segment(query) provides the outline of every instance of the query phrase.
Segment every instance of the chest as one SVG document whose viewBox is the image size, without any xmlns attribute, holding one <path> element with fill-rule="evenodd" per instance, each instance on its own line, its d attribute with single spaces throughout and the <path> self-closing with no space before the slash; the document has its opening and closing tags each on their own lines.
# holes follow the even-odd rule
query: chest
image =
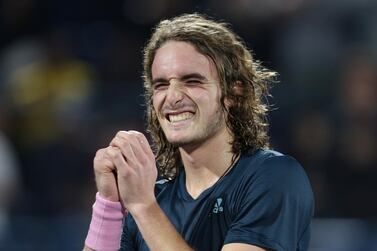
<svg viewBox="0 0 377 251">
<path fill-rule="evenodd" d="M 159 201 L 160 206 L 176 229 L 190 246 L 196 250 L 221 250 L 227 233 L 231 225 L 233 216 L 233 203 L 229 198 L 226 193 L 221 193 L 217 195 L 211 194 L 197 200 L 186 200 L 177 196 L 171 198 L 167 197 Z M 137 241 L 138 250 L 149 251 L 149 249 L 139 233 L 137 235 Z"/>
</svg>

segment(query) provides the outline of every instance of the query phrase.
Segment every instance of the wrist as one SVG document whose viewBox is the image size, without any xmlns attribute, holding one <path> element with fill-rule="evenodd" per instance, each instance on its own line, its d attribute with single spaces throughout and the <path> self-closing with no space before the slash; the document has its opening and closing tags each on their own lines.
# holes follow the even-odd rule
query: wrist
<svg viewBox="0 0 377 251">
<path fill-rule="evenodd" d="M 117 195 L 113 195 L 113 193 L 104 191 L 100 191 L 96 194 L 98 194 L 99 198 L 108 202 L 117 203 L 117 204 L 120 203 L 119 196 Z"/>
<path fill-rule="evenodd" d="M 122 226 L 123 220 L 125 213 L 120 202 L 115 202 L 107 200 L 101 197 L 98 192 L 96 195 L 96 200 L 93 206 L 92 220 L 91 221 L 87 237 L 85 241 L 85 245 L 90 248 L 95 250 L 102 251 L 107 251 L 118 250 L 120 245 L 120 239 L 122 230 Z"/>
<path fill-rule="evenodd" d="M 127 209 L 129 213 L 134 217 L 132 218 L 147 218 L 148 215 L 153 215 L 155 211 L 156 208 L 159 207 L 158 202 L 155 200 L 157 199 L 153 199 L 148 202 L 131 204 L 127 205 Z"/>
<path fill-rule="evenodd" d="M 115 177 L 113 173 L 96 173 L 95 175 L 96 179 L 96 183 L 98 192 L 101 198 L 105 199 L 106 200 L 114 202 L 120 202 L 118 190 Z"/>
</svg>

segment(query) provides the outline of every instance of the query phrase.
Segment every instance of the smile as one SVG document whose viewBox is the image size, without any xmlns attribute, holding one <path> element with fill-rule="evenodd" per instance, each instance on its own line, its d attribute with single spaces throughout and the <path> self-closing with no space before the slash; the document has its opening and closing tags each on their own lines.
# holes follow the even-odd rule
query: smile
<svg viewBox="0 0 377 251">
<path fill-rule="evenodd" d="M 190 119 L 194 116 L 194 114 L 190 112 L 184 112 L 182 113 L 176 114 L 172 114 L 168 115 L 168 119 L 171 123 L 184 121 Z"/>
</svg>

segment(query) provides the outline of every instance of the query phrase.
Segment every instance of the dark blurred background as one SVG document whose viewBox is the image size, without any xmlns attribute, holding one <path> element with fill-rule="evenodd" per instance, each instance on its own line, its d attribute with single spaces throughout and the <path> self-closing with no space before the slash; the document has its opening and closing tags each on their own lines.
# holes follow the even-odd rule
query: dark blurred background
<svg viewBox="0 0 377 251">
<path fill-rule="evenodd" d="M 294 156 L 302 163 L 310 178 L 316 196 L 316 210 L 310 251 L 354 251 L 377 250 L 377 0 L 208 0 L 204 1 L 190 0 L 113 0 L 109 1 L 93 0 L 1 0 L 0 8 L 0 250 L 81 250 L 90 219 L 91 208 L 96 190 L 92 170 L 92 160 L 96 150 L 107 145 L 117 130 L 144 130 L 144 114 L 141 73 L 142 69 L 142 49 L 150 35 L 152 27 L 161 19 L 189 12 L 200 12 L 231 23 L 234 29 L 267 67 L 280 72 L 280 82 L 272 91 L 273 97 L 270 101 L 274 108 L 270 115 L 272 144 L 275 149 Z"/>
</svg>

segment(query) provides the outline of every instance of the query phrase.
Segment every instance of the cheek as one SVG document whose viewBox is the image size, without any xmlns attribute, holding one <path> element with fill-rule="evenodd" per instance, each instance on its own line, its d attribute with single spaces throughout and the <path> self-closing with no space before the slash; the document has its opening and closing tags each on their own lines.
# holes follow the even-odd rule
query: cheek
<svg viewBox="0 0 377 251">
<path fill-rule="evenodd" d="M 162 108 L 164 104 L 165 99 L 165 95 L 162 93 L 155 93 L 152 97 L 152 103 L 154 112 L 156 117 L 160 122 L 164 119 L 164 115 L 162 113 Z"/>
<path fill-rule="evenodd" d="M 200 106 L 204 107 L 206 110 L 210 110 L 215 109 L 216 111 L 216 107 L 220 105 L 220 91 L 216 89 L 217 90 L 204 91 L 199 89 L 197 90 L 191 90 L 188 95 L 194 102 Z"/>
<path fill-rule="evenodd" d="M 155 93 L 154 95 L 153 93 L 152 99 L 152 103 L 153 107 L 156 112 L 158 111 L 162 104 L 162 99 L 161 95 Z"/>
<path fill-rule="evenodd" d="M 222 107 L 219 92 L 211 93 L 211 95 L 206 97 L 203 100 L 204 104 L 209 104 L 211 105 L 206 105 L 205 108 L 208 114 L 207 115 L 207 116 L 212 118 L 213 119 L 218 118 L 219 114 L 222 113 Z"/>
</svg>

